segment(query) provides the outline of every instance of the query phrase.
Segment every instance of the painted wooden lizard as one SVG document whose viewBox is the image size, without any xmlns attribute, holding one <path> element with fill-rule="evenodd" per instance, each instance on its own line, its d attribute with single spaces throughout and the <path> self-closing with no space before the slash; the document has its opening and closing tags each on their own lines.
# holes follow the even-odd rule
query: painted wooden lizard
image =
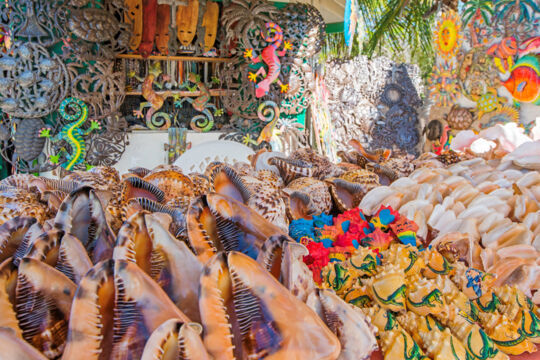
<svg viewBox="0 0 540 360">
<path fill-rule="evenodd" d="M 279 58 L 285 55 L 286 51 L 292 49 L 291 43 L 287 41 L 283 42 L 283 32 L 280 26 L 273 22 L 266 23 L 266 28 L 268 32 L 267 36 L 261 34 L 264 40 L 270 44 L 264 48 L 260 56 L 253 56 L 253 49 L 246 49 L 244 53 L 244 57 L 249 59 L 255 64 L 262 61 L 268 66 L 268 73 L 263 66 L 255 73 L 249 72 L 249 81 L 256 82 L 259 75 L 263 76 L 265 78 L 255 86 L 256 90 L 256 97 L 260 98 L 268 94 L 270 86 L 273 82 L 277 82 L 280 86 L 281 92 L 283 93 L 287 92 L 289 87 L 288 84 L 284 84 L 278 79 L 281 69 L 281 63 Z M 283 44 L 283 49 L 278 51 L 278 48 Z"/>
<path fill-rule="evenodd" d="M 155 84 L 160 90 L 164 85 L 161 83 L 157 82 L 157 78 L 162 74 L 161 62 L 155 62 L 149 66 L 148 74 L 144 79 L 136 75 L 134 71 L 130 72 L 127 76 L 135 78 L 142 82 L 142 95 L 147 101 L 141 103 L 138 110 L 134 110 L 134 115 L 140 118 L 143 117 L 143 108 L 149 108 L 145 116 L 146 126 L 151 129 L 168 129 L 171 124 L 171 120 L 169 114 L 157 111 L 162 108 L 165 101 L 171 95 L 170 91 L 163 94 L 159 94 L 152 88 Z M 163 75 L 162 78 L 165 82 L 169 79 L 168 75 Z"/>
<path fill-rule="evenodd" d="M 67 159 L 60 165 L 67 170 L 72 170 L 74 166 L 85 162 L 86 146 L 83 137 L 87 135 L 91 132 L 100 128 L 98 120 L 91 120 L 90 126 L 86 131 L 80 128 L 86 122 L 88 115 L 88 107 L 82 100 L 71 97 L 64 100 L 61 104 L 59 110 L 60 115 L 65 119 L 70 122 L 62 127 L 59 133 L 55 136 L 51 137 L 50 128 L 42 128 L 38 137 L 47 137 L 54 143 L 64 140 L 68 143 L 71 148 L 71 153 L 63 147 L 57 154 L 50 157 L 51 163 L 58 164 L 60 157 L 65 154 Z M 66 111 L 66 106 L 75 111 L 75 114 L 68 114 Z"/>
</svg>

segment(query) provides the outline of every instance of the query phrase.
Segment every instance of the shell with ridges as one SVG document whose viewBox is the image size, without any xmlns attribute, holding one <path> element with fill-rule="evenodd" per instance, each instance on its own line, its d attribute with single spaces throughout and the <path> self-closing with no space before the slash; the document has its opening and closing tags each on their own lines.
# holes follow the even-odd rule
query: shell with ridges
<svg viewBox="0 0 540 360">
<path fill-rule="evenodd" d="M 421 316 L 425 316 L 429 314 L 435 315 L 441 312 L 445 304 L 441 291 L 437 286 L 435 282 L 424 278 L 421 278 L 416 281 L 410 283 L 407 289 L 407 308 Z"/>
<path fill-rule="evenodd" d="M 484 330 L 495 343 L 500 350 L 509 355 L 519 355 L 526 352 L 532 353 L 537 350 L 536 346 L 523 334 L 519 326 L 512 323 L 506 316 L 501 314 L 480 312 L 478 315 Z"/>
<path fill-rule="evenodd" d="M 424 260 L 419 254 L 416 249 L 409 245 L 405 245 L 396 243 L 392 243 L 387 251 L 385 251 L 383 261 L 385 263 L 397 264 L 400 268 L 404 270 L 406 276 L 412 276 L 420 273 L 421 270 L 425 267 Z"/>
<path fill-rule="evenodd" d="M 382 307 L 392 311 L 396 311 L 405 310 L 406 306 L 405 302 L 406 296 L 406 290 L 407 286 L 404 271 L 397 265 L 387 263 L 375 277 L 371 279 L 371 291 L 376 302 Z"/>
<path fill-rule="evenodd" d="M 475 359 L 482 359 L 487 355 L 494 360 L 509 360 L 508 355 L 499 350 L 494 343 L 479 325 L 468 315 L 463 311 L 451 304 L 449 304 L 440 318 L 444 325 L 448 326 L 452 332 L 466 347 L 468 352 L 473 355 Z"/>
<path fill-rule="evenodd" d="M 424 344 L 425 344 L 426 354 L 434 360 L 446 360 L 450 359 L 461 360 L 468 360 L 470 356 L 462 342 L 452 334 L 447 327 L 443 332 L 438 329 L 433 329 L 428 332 L 424 332 L 420 333 Z"/>
</svg>

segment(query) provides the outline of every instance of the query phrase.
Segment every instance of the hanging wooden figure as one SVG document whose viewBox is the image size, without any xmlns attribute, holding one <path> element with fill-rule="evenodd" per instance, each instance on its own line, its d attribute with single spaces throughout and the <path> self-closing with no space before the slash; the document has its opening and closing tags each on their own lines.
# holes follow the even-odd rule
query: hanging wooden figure
<svg viewBox="0 0 540 360">
<path fill-rule="evenodd" d="M 158 8 L 157 0 L 143 0 L 143 12 L 144 10 L 143 19 L 143 30 L 142 39 L 141 43 L 139 47 L 139 53 L 145 58 L 151 55 L 154 45 L 154 39 L 156 34 L 157 26 L 157 6 Z"/>
<path fill-rule="evenodd" d="M 159 20 L 157 23 L 157 29 L 155 41 L 157 49 L 161 55 L 167 55 L 169 52 L 168 44 L 169 42 L 169 36 L 170 14 L 170 10 L 171 6 L 167 4 L 158 4 L 157 11 L 157 17 Z"/>
<path fill-rule="evenodd" d="M 141 43 L 142 39 L 143 29 L 143 0 L 124 0 L 127 10 L 125 17 L 127 22 L 133 25 L 132 34 L 129 46 L 131 50 L 136 51 L 139 47 Z"/>
<path fill-rule="evenodd" d="M 205 53 L 211 50 L 214 46 L 216 40 L 219 18 L 219 5 L 214 2 L 208 2 L 206 5 L 206 9 L 203 17 L 202 24 L 205 30 L 204 35 L 204 40 L 202 45 Z"/>
<path fill-rule="evenodd" d="M 188 6 L 177 6 L 177 16 L 176 20 L 177 24 L 177 35 L 178 39 L 183 46 L 189 46 L 192 42 L 196 34 L 198 20 L 199 8 L 199 0 L 189 0 Z"/>
</svg>

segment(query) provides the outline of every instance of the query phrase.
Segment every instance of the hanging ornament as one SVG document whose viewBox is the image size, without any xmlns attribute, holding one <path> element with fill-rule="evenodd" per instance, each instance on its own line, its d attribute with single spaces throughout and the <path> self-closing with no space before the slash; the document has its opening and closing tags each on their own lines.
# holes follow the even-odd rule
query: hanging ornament
<svg viewBox="0 0 540 360">
<path fill-rule="evenodd" d="M 444 59 L 449 60 L 454 58 L 457 51 L 461 46 L 462 39 L 461 28 L 461 23 L 458 14 L 453 11 L 447 11 L 442 14 L 440 19 L 437 24 L 437 28 L 434 34 L 435 39 L 434 39 L 437 46 L 438 54 Z"/>
<path fill-rule="evenodd" d="M 439 64 L 434 66 L 432 74 L 428 80 L 430 97 L 434 102 L 436 106 L 444 106 L 442 107 L 450 106 L 455 103 L 459 91 L 459 87 L 457 79 L 457 70 L 455 67 L 453 62 L 443 61 Z"/>
</svg>

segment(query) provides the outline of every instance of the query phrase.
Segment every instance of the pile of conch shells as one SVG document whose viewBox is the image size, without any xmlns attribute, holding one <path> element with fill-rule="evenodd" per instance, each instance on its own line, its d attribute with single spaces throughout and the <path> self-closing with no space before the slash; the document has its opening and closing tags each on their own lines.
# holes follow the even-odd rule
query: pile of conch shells
<svg viewBox="0 0 540 360">
<path fill-rule="evenodd" d="M 540 172 L 525 168 L 519 156 L 519 149 L 501 158 L 474 158 L 446 166 L 437 167 L 437 161 L 432 159 L 419 159 L 420 167 L 407 177 L 400 178 L 389 186 L 381 186 L 367 193 L 359 205 L 368 215 L 377 210 L 382 205 L 388 205 L 420 226 L 418 235 L 433 247 L 445 254 L 449 253 L 469 266 L 496 275 L 494 286 L 515 285 L 536 303 L 540 303 L 540 266 L 538 260 L 540 252 Z"/>
<path fill-rule="evenodd" d="M 290 196 L 283 189 L 302 177 L 293 175 L 285 180 L 277 174 L 291 172 L 291 158 L 278 158 L 276 173 L 245 164 L 230 165 L 211 163 L 203 174 L 184 174 L 175 166 L 162 166 L 152 170 L 136 168 L 121 177 L 113 168 L 98 167 L 86 172 L 72 172 L 60 181 L 27 175 L 13 175 L 0 182 L 0 338 L 3 348 L 0 359 L 236 359 L 274 358 L 293 359 L 347 359 L 368 358 L 378 345 L 367 317 L 327 291 L 316 292 L 310 272 L 300 259 L 308 250 L 288 237 L 287 225 L 293 213 L 318 211 L 302 186 L 295 187 Z M 317 169 L 319 189 L 328 194 L 333 183 L 325 180 L 321 164 L 298 160 L 302 168 Z M 304 302 L 310 295 L 321 299 L 326 316 L 321 317 Z M 334 199 L 329 195 L 326 206 L 335 208 Z M 344 172 L 331 164 L 336 173 Z"/>
<path fill-rule="evenodd" d="M 328 290 L 315 289 L 311 273 L 302 260 L 308 250 L 288 236 L 289 221 L 359 207 L 368 212 L 386 202 L 421 225 L 420 234 L 426 242 L 433 240 L 439 251 L 452 251 L 459 259 L 504 278 L 496 281 L 514 284 L 534 298 L 536 260 L 521 247 L 534 248 L 536 233 L 536 175 L 524 174 L 515 165 L 477 159 L 445 167 L 461 158 L 453 155 L 418 159 L 416 172 L 409 158 L 382 151 L 371 153 L 353 143 L 353 150 L 342 153 L 343 162 L 337 165 L 307 149 L 301 149 L 289 156 L 261 151 L 252 157 L 251 164 L 210 164 L 204 173 L 185 174 L 175 166 L 160 166 L 152 170 L 137 168 L 121 176 L 112 168 L 98 167 L 86 172 L 72 172 L 60 181 L 27 175 L 14 175 L 0 182 L 0 333 L 1 359 L 260 359 L 369 359 L 378 344 L 369 317 Z M 507 233 L 494 224 L 500 220 L 513 229 Z M 489 204 L 497 205 L 497 212 L 478 209 Z M 510 259 L 520 265 L 505 271 Z"/>
<path fill-rule="evenodd" d="M 377 254 L 371 249 L 361 246 L 349 259 L 332 262 L 323 268 L 320 287 L 335 290 L 337 295 L 364 312 L 378 331 L 379 343 L 385 359 L 453 359 L 457 360 L 478 359 L 491 359 L 498 360 L 509 359 L 509 355 L 518 355 L 537 352 L 536 344 L 540 343 L 540 321 L 538 309 L 518 288 L 507 285 L 494 288 L 492 275 L 468 267 L 461 261 L 451 262 L 435 249 L 426 249 L 420 252 L 415 246 L 393 243 L 390 248 Z"/>
</svg>

